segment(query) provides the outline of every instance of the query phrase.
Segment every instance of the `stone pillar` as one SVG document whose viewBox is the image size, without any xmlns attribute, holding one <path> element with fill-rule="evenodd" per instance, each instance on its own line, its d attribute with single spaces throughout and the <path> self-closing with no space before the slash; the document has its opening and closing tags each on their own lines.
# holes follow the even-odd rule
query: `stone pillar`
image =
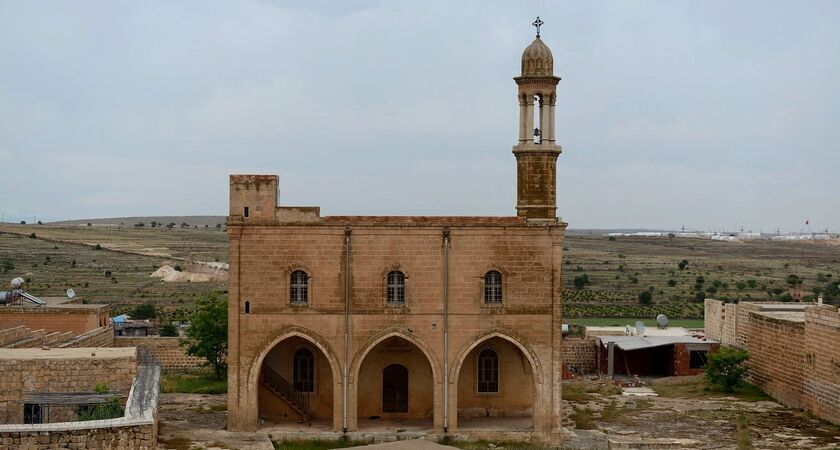
<svg viewBox="0 0 840 450">
<path fill-rule="evenodd" d="M 533 144 L 534 138 L 533 134 L 534 124 L 534 94 L 525 94 L 526 110 L 526 119 L 525 123 L 526 135 L 526 143 L 530 143 Z"/>
<path fill-rule="evenodd" d="M 553 145 L 556 141 L 555 126 L 555 110 L 556 96 L 557 95 L 553 94 L 550 96 L 550 100 L 548 112 L 548 143 Z"/>
<path fill-rule="evenodd" d="M 527 106 L 525 100 L 521 94 L 518 98 L 520 115 L 519 120 L 519 142 L 522 143 L 527 141 L 528 132 L 526 123 L 527 119 Z"/>
<path fill-rule="evenodd" d="M 547 95 L 541 95 L 540 98 L 540 128 L 539 126 L 541 132 L 540 143 L 548 143 L 551 138 L 549 127 L 549 107 L 548 105 L 549 99 Z"/>
</svg>

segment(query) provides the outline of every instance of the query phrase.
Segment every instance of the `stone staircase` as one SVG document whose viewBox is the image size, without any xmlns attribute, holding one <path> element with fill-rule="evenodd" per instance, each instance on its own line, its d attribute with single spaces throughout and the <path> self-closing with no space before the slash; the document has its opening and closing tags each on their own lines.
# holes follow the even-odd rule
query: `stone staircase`
<svg viewBox="0 0 840 450">
<path fill-rule="evenodd" d="M 308 423 L 310 420 L 309 400 L 308 393 L 299 391 L 279 374 L 268 366 L 264 366 L 261 375 L 261 382 L 266 388 L 290 407 L 294 411 L 301 416 L 303 422 Z"/>
</svg>

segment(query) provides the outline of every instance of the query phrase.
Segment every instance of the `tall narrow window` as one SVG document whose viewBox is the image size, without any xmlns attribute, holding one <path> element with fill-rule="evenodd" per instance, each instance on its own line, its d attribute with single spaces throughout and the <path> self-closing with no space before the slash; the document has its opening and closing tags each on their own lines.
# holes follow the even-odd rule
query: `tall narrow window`
<svg viewBox="0 0 840 450">
<path fill-rule="evenodd" d="M 293 385 L 295 389 L 301 392 L 314 392 L 314 355 L 309 349 L 303 348 L 296 351 L 293 357 Z"/>
<path fill-rule="evenodd" d="M 307 273 L 301 270 L 296 270 L 290 274 L 290 302 L 294 304 L 302 304 L 304 305 L 308 303 L 308 277 Z"/>
<path fill-rule="evenodd" d="M 501 304 L 502 300 L 502 276 L 500 272 L 494 270 L 486 273 L 484 280 L 484 296 L 485 304 Z"/>
<path fill-rule="evenodd" d="M 250 305 L 249 301 L 246 301 L 244 305 L 244 312 L 245 314 L 249 314 L 250 312 Z"/>
<path fill-rule="evenodd" d="M 485 349 L 480 352 L 477 361 L 478 368 L 477 373 L 477 389 L 479 393 L 499 393 L 499 362 L 497 353 L 491 349 Z"/>
<path fill-rule="evenodd" d="M 405 277 L 403 273 L 399 271 L 393 271 L 388 273 L 387 278 L 387 303 L 390 305 L 401 305 L 405 303 Z"/>
<path fill-rule="evenodd" d="M 249 207 L 245 206 L 244 209 L 243 215 L 245 218 L 249 217 Z"/>
</svg>

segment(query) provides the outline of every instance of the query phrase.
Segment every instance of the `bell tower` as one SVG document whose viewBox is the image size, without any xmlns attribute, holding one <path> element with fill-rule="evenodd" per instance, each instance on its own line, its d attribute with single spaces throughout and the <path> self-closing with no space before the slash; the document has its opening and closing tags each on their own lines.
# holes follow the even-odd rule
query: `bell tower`
<svg viewBox="0 0 840 450">
<path fill-rule="evenodd" d="M 556 89 L 560 78 L 553 75 L 553 57 L 551 51 L 541 40 L 539 28 L 543 23 L 538 16 L 533 24 L 537 30 L 536 39 L 523 51 L 521 65 L 521 75 L 513 78 L 518 86 L 519 118 L 519 143 L 512 148 L 517 161 L 517 216 L 538 220 L 556 220 L 556 160 L 562 149 L 556 144 L 555 127 L 555 113 Z"/>
</svg>

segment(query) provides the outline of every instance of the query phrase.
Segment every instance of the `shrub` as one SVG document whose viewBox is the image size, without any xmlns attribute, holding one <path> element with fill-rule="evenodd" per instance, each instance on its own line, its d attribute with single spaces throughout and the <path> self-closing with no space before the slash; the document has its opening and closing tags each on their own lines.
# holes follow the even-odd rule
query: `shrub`
<svg viewBox="0 0 840 450">
<path fill-rule="evenodd" d="M 796 288 L 797 286 L 802 284 L 803 280 L 798 276 L 794 274 L 792 274 L 787 277 L 786 283 L 793 288 Z"/>
<path fill-rule="evenodd" d="M 668 282 L 668 286 L 671 287 L 677 286 L 675 285 L 677 284 L 676 280 L 673 279 L 669 279 Z"/>
<path fill-rule="evenodd" d="M 108 402 L 94 405 L 81 405 L 74 408 L 79 417 L 79 421 L 102 420 L 118 418 L 123 417 L 125 413 L 121 405 L 117 396 L 112 396 Z M 94 391 L 98 394 L 109 394 L 109 389 L 107 384 L 96 384 Z"/>
<path fill-rule="evenodd" d="M 650 290 L 646 290 L 639 293 L 638 297 L 640 305 L 648 305 L 652 303 L 653 295 Z"/>
<path fill-rule="evenodd" d="M 96 244 L 95 249 L 96 250 L 102 250 L 102 246 L 100 244 Z"/>
<path fill-rule="evenodd" d="M 689 264 L 687 260 L 684 259 L 678 263 L 678 266 L 679 270 L 685 270 Z"/>
<path fill-rule="evenodd" d="M 608 239 L 610 241 L 615 241 L 616 239 L 616 237 L 614 236 L 609 236 Z"/>
<path fill-rule="evenodd" d="M 167 337 L 177 337 L 178 333 L 177 329 L 175 325 L 171 323 L 167 323 L 162 325 L 159 332 L 160 336 Z"/>
<path fill-rule="evenodd" d="M 182 267 L 179 265 L 175 265 L 173 268 L 174 270 L 178 272 L 182 272 Z"/>
<path fill-rule="evenodd" d="M 15 268 L 14 264 L 8 259 L 4 261 L 2 266 L 4 273 L 6 273 L 10 271 L 15 269 Z"/>
<path fill-rule="evenodd" d="M 588 283 L 589 285 L 589 280 L 588 275 L 584 273 L 584 274 L 575 277 L 573 280 L 574 287 L 578 289 L 583 289 Z"/>
<path fill-rule="evenodd" d="M 727 392 L 731 392 L 742 384 L 744 378 L 749 372 L 749 367 L 746 362 L 749 357 L 748 353 L 742 350 L 730 347 L 721 347 L 718 351 L 711 353 L 708 358 L 708 362 L 705 371 L 705 378 L 711 384 L 718 385 Z"/>
<path fill-rule="evenodd" d="M 228 302 L 213 294 L 197 301 L 197 308 L 189 317 L 190 327 L 186 330 L 187 340 L 182 343 L 187 346 L 187 354 L 205 358 L 213 369 L 217 379 L 222 379 L 227 369 L 228 331 Z"/>
<path fill-rule="evenodd" d="M 29 238 L 34 239 L 37 237 L 35 233 L 34 232 L 30 234 L 29 237 Z"/>
</svg>

